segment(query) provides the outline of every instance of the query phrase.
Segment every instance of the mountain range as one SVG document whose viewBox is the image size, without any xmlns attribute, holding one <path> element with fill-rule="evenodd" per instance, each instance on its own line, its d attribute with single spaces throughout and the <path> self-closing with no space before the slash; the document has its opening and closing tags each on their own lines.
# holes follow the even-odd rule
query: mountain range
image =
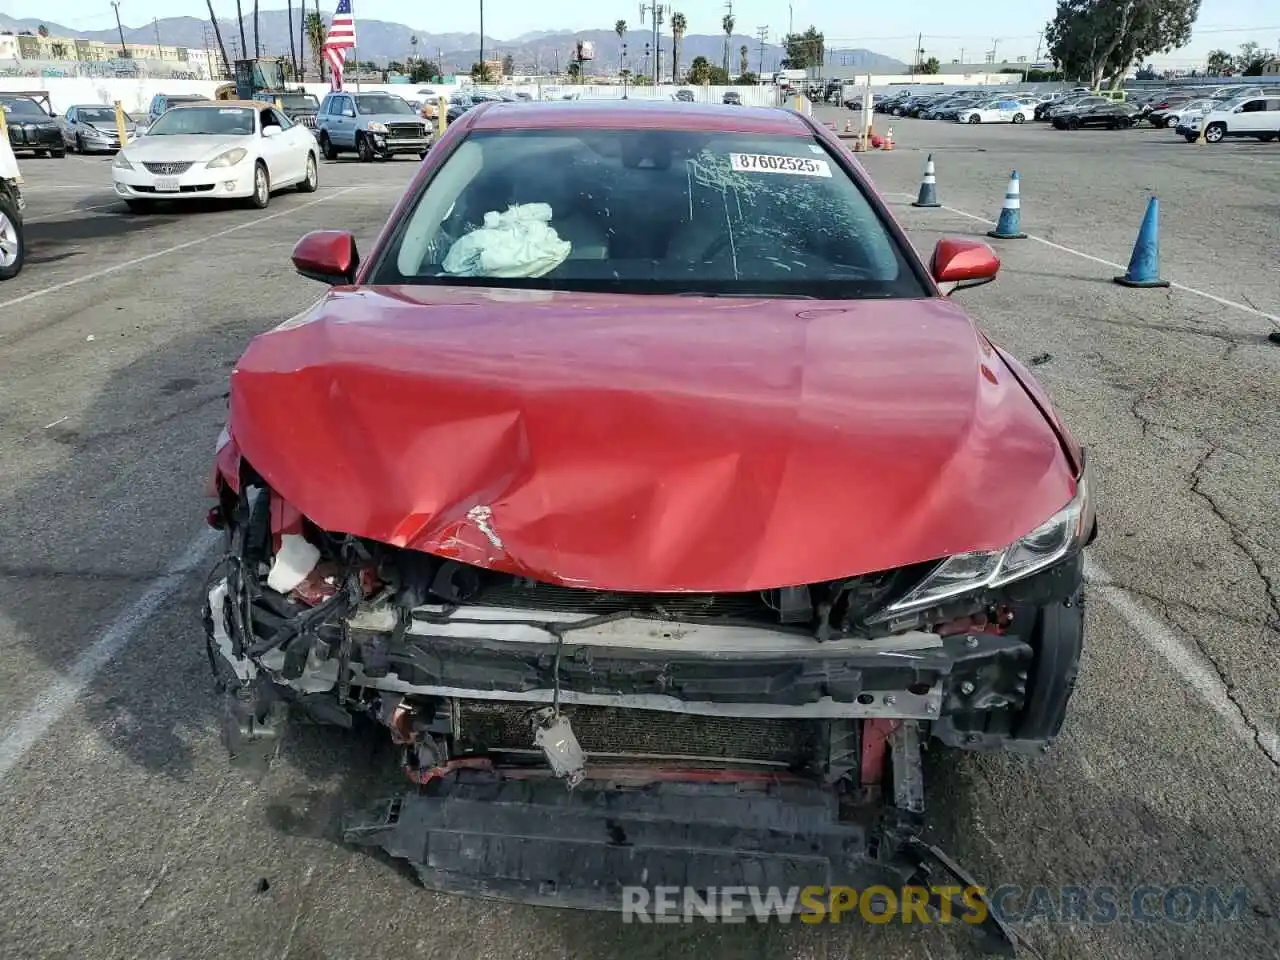
<svg viewBox="0 0 1280 960">
<path fill-rule="evenodd" d="M 568 64 L 576 40 L 593 41 L 596 54 L 595 65 L 586 64 L 586 73 L 614 72 L 618 68 L 622 42 L 626 42 L 628 66 L 638 71 L 643 69 L 645 43 L 653 44 L 651 30 L 631 30 L 620 40 L 613 30 L 557 30 L 528 32 L 508 41 L 485 35 L 483 46 L 486 59 L 497 59 L 509 54 L 514 60 L 516 73 L 545 72 Z M 388 21 L 358 19 L 359 58 L 383 65 L 392 60 L 402 61 L 415 53 L 425 59 L 440 60 L 445 72 L 466 71 L 480 55 L 480 36 L 476 33 L 431 33 Z M 140 27 L 124 27 L 125 43 L 156 44 L 158 35 L 163 45 L 213 49 L 217 46 L 208 20 L 193 17 L 171 17 Z M 730 71 L 737 72 L 741 47 L 747 46 L 750 70 L 775 70 L 784 55 L 780 45 L 759 42 L 753 37 L 735 34 L 730 39 Z M 828 62 L 871 73 L 900 73 L 908 68 L 901 61 L 864 49 L 828 50 Z M 29 18 L 19 19 L 0 14 L 0 30 L 18 33 L 45 26 L 51 35 L 119 42 L 116 30 L 76 30 L 56 23 Z M 262 56 L 288 55 L 290 48 L 287 12 L 272 10 L 259 13 Z M 703 56 L 717 66 L 723 61 L 724 35 L 687 33 L 681 43 L 681 65 L 686 66 L 694 57 Z M 229 59 L 241 56 L 241 29 L 235 20 L 220 19 L 219 24 Z M 245 3 L 244 35 L 250 56 L 255 52 L 251 4 Z M 670 74 L 671 38 L 669 30 L 661 39 L 665 72 Z M 293 25 L 295 38 L 300 29 L 296 10 Z"/>
</svg>

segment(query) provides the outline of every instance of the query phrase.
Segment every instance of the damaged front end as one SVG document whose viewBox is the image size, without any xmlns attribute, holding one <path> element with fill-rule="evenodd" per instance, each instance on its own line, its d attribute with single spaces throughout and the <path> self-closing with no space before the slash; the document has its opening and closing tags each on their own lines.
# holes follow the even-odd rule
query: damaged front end
<svg viewBox="0 0 1280 960">
<path fill-rule="evenodd" d="M 919 752 L 930 738 L 967 749 L 1041 749 L 1061 728 L 1081 651 L 1081 553 L 1094 528 L 1083 472 L 1068 544 L 1039 531 L 1039 559 L 1008 549 L 995 560 L 974 554 L 833 581 L 742 593 L 635 593 L 550 583 L 316 527 L 242 462 L 233 484 L 220 477 L 210 522 L 227 533 L 227 549 L 206 585 L 205 623 L 210 663 L 226 699 L 225 734 L 232 753 L 246 760 L 269 758 L 292 710 L 341 728 L 372 720 L 401 747 L 403 772 L 415 786 L 349 826 L 348 841 L 377 846 L 412 863 L 427 886 L 535 902 L 619 909 L 623 886 L 855 886 L 920 883 L 936 870 L 957 881 L 956 866 L 919 839 L 924 804 Z M 1003 581 L 997 571 L 1022 562 L 1029 574 Z M 483 532 L 488 519 L 481 507 L 471 518 Z"/>
</svg>

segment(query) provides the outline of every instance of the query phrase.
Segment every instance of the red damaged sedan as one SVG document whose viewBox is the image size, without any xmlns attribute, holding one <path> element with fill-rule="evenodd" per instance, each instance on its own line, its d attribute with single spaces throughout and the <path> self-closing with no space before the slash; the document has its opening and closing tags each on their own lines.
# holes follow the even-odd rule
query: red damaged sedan
<svg viewBox="0 0 1280 960">
<path fill-rule="evenodd" d="M 621 887 L 898 883 L 956 866 L 921 840 L 920 749 L 932 739 L 959 749 L 1043 750 L 1061 730 L 1082 650 L 1082 549 L 1096 534 L 1085 456 L 1026 369 L 983 336 L 949 293 L 994 278 L 1000 263 L 985 243 L 945 239 L 923 264 L 853 158 L 830 133 L 793 111 L 648 102 L 482 105 L 448 129 L 363 259 L 347 232 L 308 234 L 292 255 L 298 272 L 332 285 L 318 304 L 251 342 L 232 375 L 228 425 L 218 442 L 211 523 L 227 531 L 226 551 L 209 583 L 205 625 L 233 752 L 269 751 L 291 714 L 345 727 L 380 724 L 402 749 L 407 791 L 351 825 L 346 837 L 408 859 L 428 886 L 531 901 L 617 908 Z"/>
</svg>

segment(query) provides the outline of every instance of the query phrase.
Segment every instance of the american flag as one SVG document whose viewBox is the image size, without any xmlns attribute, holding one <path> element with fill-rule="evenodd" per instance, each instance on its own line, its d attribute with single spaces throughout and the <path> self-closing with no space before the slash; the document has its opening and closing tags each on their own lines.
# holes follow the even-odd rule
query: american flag
<svg viewBox="0 0 1280 960">
<path fill-rule="evenodd" d="M 322 53 L 331 70 L 331 89 L 342 90 L 343 70 L 347 51 L 356 48 L 355 25 L 350 0 L 339 0 L 337 7 L 322 47 Z"/>
</svg>

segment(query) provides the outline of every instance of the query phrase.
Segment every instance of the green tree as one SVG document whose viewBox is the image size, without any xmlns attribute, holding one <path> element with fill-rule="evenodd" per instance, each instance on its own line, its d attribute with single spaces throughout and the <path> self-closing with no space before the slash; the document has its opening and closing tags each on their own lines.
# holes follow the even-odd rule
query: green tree
<svg viewBox="0 0 1280 960">
<path fill-rule="evenodd" d="M 37 34 L 42 38 L 49 38 L 50 32 L 46 25 L 40 24 L 37 29 Z"/>
<path fill-rule="evenodd" d="M 314 11 L 307 14 L 306 30 L 307 34 L 307 41 L 311 46 L 311 56 L 315 57 L 316 63 L 316 72 L 320 78 L 320 82 L 324 83 L 324 53 L 321 49 L 324 45 L 324 38 L 328 36 L 329 32 L 319 14 Z"/>
<path fill-rule="evenodd" d="M 687 75 L 687 81 L 692 84 L 697 84 L 699 85 L 710 82 L 712 66 L 706 57 L 701 55 L 693 58 L 690 65 Z"/>
<path fill-rule="evenodd" d="M 730 83 L 730 77 L 727 71 L 721 67 L 712 65 L 709 71 L 709 81 L 711 85 L 718 86 L 728 86 Z"/>
<path fill-rule="evenodd" d="M 405 64 L 397 60 L 390 60 L 387 65 L 386 70 L 390 73 L 403 74 L 407 72 Z"/>
<path fill-rule="evenodd" d="M 927 75 L 937 75 L 940 71 L 940 63 L 937 57 L 929 57 L 919 66 L 919 73 Z"/>
<path fill-rule="evenodd" d="M 740 82 L 747 82 L 740 79 L 749 73 L 749 48 L 744 44 L 739 47 L 739 74 Z"/>
<path fill-rule="evenodd" d="M 1207 60 L 1207 73 L 1212 76 L 1231 76 L 1234 68 L 1234 58 L 1225 50 L 1217 49 L 1209 53 Z"/>
<path fill-rule="evenodd" d="M 582 67 L 580 62 L 575 59 L 569 62 L 566 71 L 573 82 L 578 83 L 582 82 Z"/>
<path fill-rule="evenodd" d="M 675 12 L 672 18 L 671 25 L 673 41 L 672 46 L 672 83 L 678 82 L 679 63 L 682 41 L 687 29 L 687 17 L 681 12 Z"/>
<path fill-rule="evenodd" d="M 725 14 L 722 19 L 722 29 L 725 36 L 724 43 L 722 67 L 726 75 L 728 74 L 730 58 L 730 42 L 736 23 L 736 21 L 732 14 Z"/>
<path fill-rule="evenodd" d="M 1067 76 L 1087 80 L 1096 89 L 1105 82 L 1114 89 L 1120 85 L 1132 64 L 1139 62 L 1156 53 L 1166 53 L 1190 41 L 1192 27 L 1198 14 L 1201 0 L 1059 0 L 1054 18 L 1047 26 L 1045 34 L 1050 54 Z"/>
<path fill-rule="evenodd" d="M 803 34 L 788 34 L 783 41 L 788 69 L 804 69 L 822 67 L 825 59 L 825 46 L 824 35 L 811 25 Z"/>
<path fill-rule="evenodd" d="M 1240 46 L 1240 54 L 1236 57 L 1235 65 L 1240 75 L 1245 76 L 1261 76 L 1265 65 L 1273 58 L 1270 51 L 1262 48 L 1255 42 L 1248 42 Z"/>
<path fill-rule="evenodd" d="M 409 63 L 409 74 L 410 82 L 416 84 L 440 81 L 442 76 L 441 68 L 435 62 L 418 59 Z"/>
<path fill-rule="evenodd" d="M 473 82 L 478 83 L 488 83 L 492 82 L 492 78 L 489 66 L 486 62 L 474 62 L 470 71 L 470 75 Z"/>
</svg>

